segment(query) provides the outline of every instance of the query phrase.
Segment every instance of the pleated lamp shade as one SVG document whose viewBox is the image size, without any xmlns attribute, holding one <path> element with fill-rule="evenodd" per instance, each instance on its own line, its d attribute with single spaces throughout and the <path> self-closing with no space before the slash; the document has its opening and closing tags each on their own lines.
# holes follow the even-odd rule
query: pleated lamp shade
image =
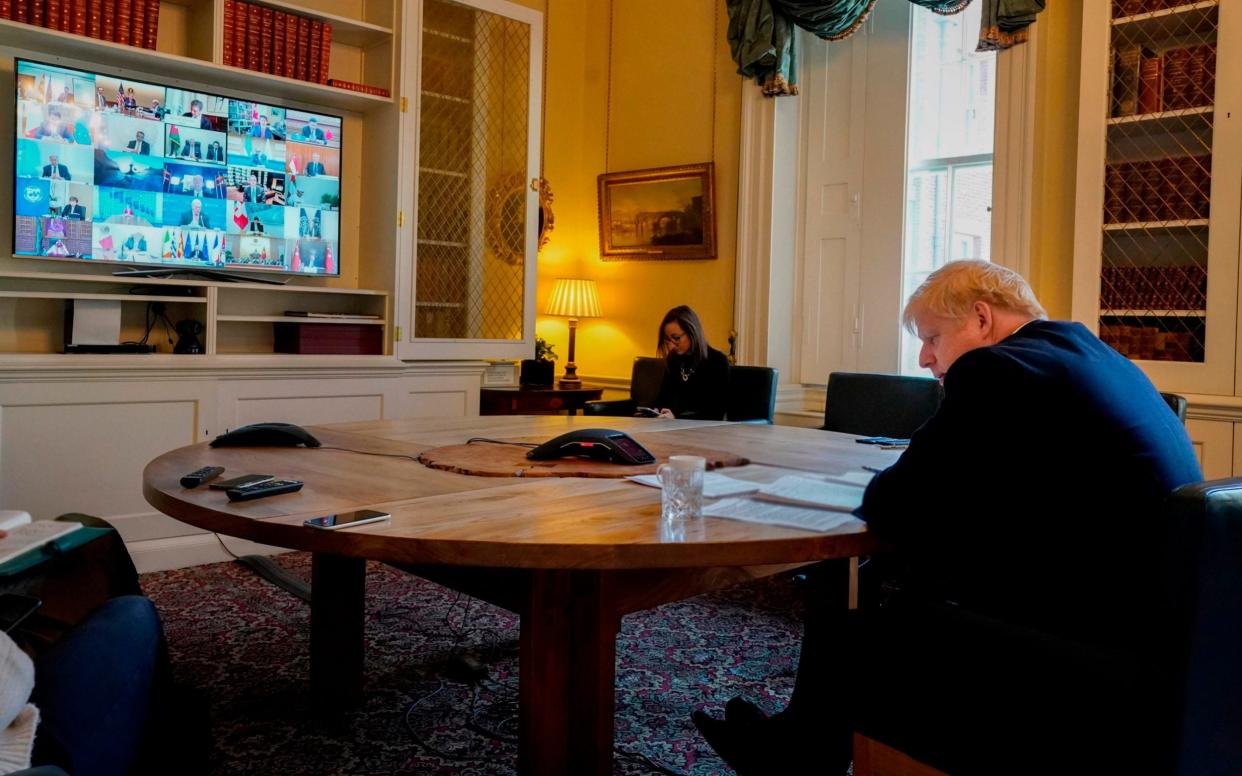
<svg viewBox="0 0 1242 776">
<path fill-rule="evenodd" d="M 573 318 L 588 318 L 601 317 L 602 313 L 599 301 L 596 282 L 590 279 L 557 278 L 551 296 L 545 309 L 545 314 Z"/>
</svg>

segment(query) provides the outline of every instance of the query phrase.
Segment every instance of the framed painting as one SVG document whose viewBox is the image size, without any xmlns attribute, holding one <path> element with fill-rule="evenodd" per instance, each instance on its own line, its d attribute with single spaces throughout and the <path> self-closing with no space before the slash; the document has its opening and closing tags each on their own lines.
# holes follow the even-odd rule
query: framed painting
<svg viewBox="0 0 1242 776">
<path fill-rule="evenodd" d="M 602 174 L 598 177 L 600 246 L 602 258 L 606 260 L 633 259 L 665 260 L 688 259 L 714 259 L 716 255 L 714 228 L 714 163 L 699 164 Z"/>
</svg>

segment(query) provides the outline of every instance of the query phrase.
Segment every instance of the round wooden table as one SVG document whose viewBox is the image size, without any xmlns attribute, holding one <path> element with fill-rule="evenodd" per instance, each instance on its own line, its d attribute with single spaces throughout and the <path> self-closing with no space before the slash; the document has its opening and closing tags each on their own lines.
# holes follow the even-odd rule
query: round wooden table
<svg viewBox="0 0 1242 776">
<path fill-rule="evenodd" d="M 324 448 L 211 448 L 205 443 L 174 450 L 153 460 L 144 470 L 144 496 L 159 511 L 197 527 L 258 542 L 312 553 L 311 684 L 315 698 L 330 705 L 358 698 L 363 668 L 363 596 L 366 559 L 381 560 L 520 614 L 519 711 L 519 772 L 526 774 L 612 774 L 615 640 L 622 615 L 811 562 L 874 552 L 875 539 L 856 523 L 825 534 L 705 517 L 673 532 L 661 524 L 659 491 L 619 479 L 474 477 L 426 468 L 410 459 L 424 451 L 476 437 L 538 443 L 573 428 L 604 425 L 605 419 L 556 416 L 380 421 L 309 427 Z M 794 471 L 841 474 L 864 465 L 888 465 L 898 454 L 852 443 L 855 437 L 816 430 L 776 426 L 608 417 L 605 424 L 665 449 L 682 446 L 732 451 L 751 459 L 752 465 L 722 470 L 731 476 L 765 482 Z M 226 477 L 255 471 L 306 482 L 301 492 L 232 504 L 220 490 L 181 488 L 179 477 L 204 465 L 224 465 Z M 336 532 L 304 527 L 305 518 L 361 508 L 390 512 L 391 521 Z"/>
</svg>

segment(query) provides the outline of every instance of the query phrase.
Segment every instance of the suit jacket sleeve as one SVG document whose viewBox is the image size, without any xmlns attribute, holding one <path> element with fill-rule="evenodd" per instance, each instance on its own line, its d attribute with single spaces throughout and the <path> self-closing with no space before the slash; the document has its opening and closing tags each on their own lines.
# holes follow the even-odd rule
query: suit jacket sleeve
<svg viewBox="0 0 1242 776">
<path fill-rule="evenodd" d="M 866 490 L 859 516 L 884 539 L 898 546 L 926 546 L 955 533 L 954 529 L 969 530 L 969 526 L 952 524 L 956 516 L 951 507 L 955 490 L 982 468 L 980 456 L 996 455 L 996 447 L 988 441 L 994 437 L 1007 414 L 1014 411 L 1014 397 L 1021 394 L 1021 370 L 1004 356 L 985 348 L 965 353 L 950 369 L 945 378 L 945 397 L 937 413 L 913 435 L 910 445 L 894 465 L 875 476 Z"/>
</svg>

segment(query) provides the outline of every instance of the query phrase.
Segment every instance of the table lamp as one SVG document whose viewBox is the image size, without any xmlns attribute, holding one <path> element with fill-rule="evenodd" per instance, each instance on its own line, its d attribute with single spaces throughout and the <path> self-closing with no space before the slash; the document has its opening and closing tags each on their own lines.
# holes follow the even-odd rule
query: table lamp
<svg viewBox="0 0 1242 776">
<path fill-rule="evenodd" d="M 583 384 L 576 374 L 575 353 L 575 335 L 579 318 L 601 317 L 601 312 L 595 280 L 581 279 L 557 278 L 544 314 L 568 317 L 569 338 L 568 355 L 564 376 L 557 382 L 560 388 L 580 388 Z"/>
</svg>

